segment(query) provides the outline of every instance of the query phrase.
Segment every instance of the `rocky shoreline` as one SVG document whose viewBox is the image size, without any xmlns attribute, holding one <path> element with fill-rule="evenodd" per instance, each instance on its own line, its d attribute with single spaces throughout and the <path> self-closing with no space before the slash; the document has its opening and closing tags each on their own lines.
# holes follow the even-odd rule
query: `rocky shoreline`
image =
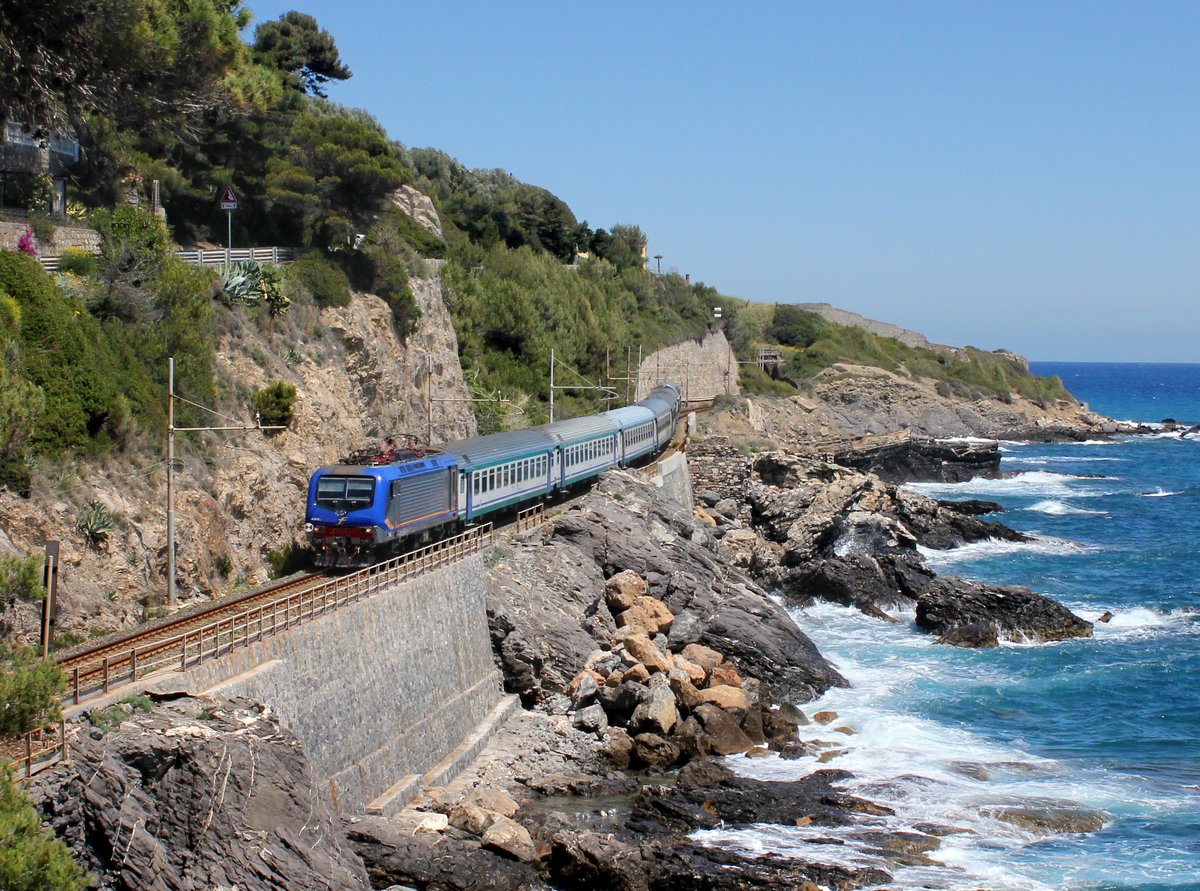
<svg viewBox="0 0 1200 891">
<path fill-rule="evenodd" d="M 448 788 L 429 788 L 398 816 L 354 818 L 342 834 L 292 740 L 260 706 L 182 699 L 127 718 L 120 730 L 85 733 L 68 782 L 35 786 L 42 810 L 108 888 L 185 888 L 189 878 L 156 865 L 181 845 L 193 852 L 189 872 L 218 887 L 577 888 L 651 889 L 852 888 L 885 885 L 895 869 L 916 863 L 937 868 L 937 847 L 953 826 L 895 827 L 887 807 L 841 790 L 848 775 L 834 763 L 856 732 L 830 711 L 807 713 L 803 706 L 846 681 L 797 626 L 788 610 L 821 600 L 844 604 L 887 623 L 908 609 L 936 644 L 970 647 L 1091 635 L 1091 624 L 1026 588 L 984 585 L 932 573 L 917 548 L 943 549 L 990 538 L 1022 539 L 1021 535 L 985 517 L 995 505 L 939 503 L 861 471 L 779 451 L 755 455 L 737 495 L 703 490 L 696 510 L 681 507 L 630 474 L 615 471 L 548 524 L 498 548 L 489 572 L 488 625 L 506 686 L 524 705 L 469 770 Z M 695 840 L 693 831 L 753 824 L 827 828 L 861 855 L 865 865 L 746 854 Z M 800 780 L 768 781 L 741 776 L 731 766 L 741 758 L 812 759 L 813 769 Z M 1026 818 L 1055 833 L 1098 829 L 1096 815 L 1032 809 Z M 286 801 L 265 801 L 261 788 L 287 789 Z M 195 776 L 182 788 L 180 757 Z M 196 821 L 204 823 L 203 844 L 195 840 Z"/>
</svg>

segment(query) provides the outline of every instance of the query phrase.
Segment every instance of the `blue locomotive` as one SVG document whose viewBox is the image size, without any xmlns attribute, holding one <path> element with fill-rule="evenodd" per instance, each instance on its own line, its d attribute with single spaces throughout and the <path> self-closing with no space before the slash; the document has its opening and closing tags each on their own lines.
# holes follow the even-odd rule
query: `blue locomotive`
<svg viewBox="0 0 1200 891">
<path fill-rule="evenodd" d="M 633 405 L 594 415 L 444 444 L 435 450 L 389 444 L 377 451 L 356 453 L 341 463 L 320 468 L 310 479 L 305 527 L 317 566 L 365 566 L 401 550 L 418 539 L 434 537 L 473 522 L 491 512 L 543 498 L 595 477 L 614 466 L 628 466 L 657 453 L 669 442 L 677 422 L 681 403 L 678 386 L 667 382 Z"/>
</svg>

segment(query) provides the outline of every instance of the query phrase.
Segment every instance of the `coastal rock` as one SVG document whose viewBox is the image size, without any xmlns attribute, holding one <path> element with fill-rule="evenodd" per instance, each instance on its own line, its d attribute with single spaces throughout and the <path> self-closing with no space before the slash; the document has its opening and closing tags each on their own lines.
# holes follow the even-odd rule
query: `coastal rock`
<svg viewBox="0 0 1200 891">
<path fill-rule="evenodd" d="M 526 863 L 484 848 L 478 838 L 454 828 L 438 833 L 416 831 L 411 818 L 403 812 L 390 818 L 366 817 L 350 825 L 345 832 L 349 842 L 364 862 L 378 887 L 395 884 L 452 891 L 544 891 L 546 885 L 538 870 Z M 288 887 L 302 888 L 306 885 L 293 885 Z"/>
<path fill-rule="evenodd" d="M 498 815 L 481 836 L 481 840 L 484 847 L 501 852 L 521 861 L 530 862 L 538 859 L 537 851 L 530 834 L 527 829 L 509 818 Z"/>
<path fill-rule="evenodd" d="M 235 887 L 249 891 L 285 888 L 369 890 L 366 871 L 344 838 L 325 789 L 317 787 L 301 744 L 262 707 L 247 700 L 217 700 L 183 697 L 128 716 L 117 730 L 84 729 L 72 740 L 71 761 L 33 783 L 32 798 L 75 856 L 106 887 L 151 891 L 183 891 L 197 887 Z"/>
<path fill-rule="evenodd" d="M 1060 833 L 1067 834 L 1080 834 L 1100 831 L 1106 821 L 1106 815 L 1100 811 L 1067 803 L 1045 802 L 1040 804 L 1001 806 L 983 809 L 984 814 L 1020 827 L 1030 832 L 1043 835 Z"/>
<path fill-rule="evenodd" d="M 974 639 L 986 641 L 989 635 L 981 629 L 987 625 L 993 627 L 997 638 L 1019 642 L 1044 642 L 1091 636 L 1092 624 L 1074 615 L 1064 605 L 1019 586 L 990 586 L 956 578 L 935 576 L 927 572 L 911 571 L 901 578 L 917 604 L 916 620 L 919 627 L 942 636 L 955 632 L 948 640 L 962 646 Z"/>
</svg>

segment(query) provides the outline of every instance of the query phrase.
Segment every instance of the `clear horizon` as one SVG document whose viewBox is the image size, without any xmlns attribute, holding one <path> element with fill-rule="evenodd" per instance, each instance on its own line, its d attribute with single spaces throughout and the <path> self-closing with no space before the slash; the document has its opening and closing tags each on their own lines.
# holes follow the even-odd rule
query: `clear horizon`
<svg viewBox="0 0 1200 891">
<path fill-rule="evenodd" d="M 368 110 L 403 145 L 439 148 L 470 167 L 501 168 L 560 197 L 595 229 L 621 223 L 641 225 L 663 265 L 743 300 L 823 303 L 920 331 L 933 341 L 1081 361 L 1187 361 L 1199 358 L 1200 174 L 1200 4 L 1090 2 L 979 4 L 768 4 L 746 8 L 708 2 L 617 3 L 583 9 L 539 2 L 398 8 L 388 2 L 250 2 L 256 24 L 298 7 L 331 33 L 354 77 L 329 89 L 331 101 Z"/>
</svg>

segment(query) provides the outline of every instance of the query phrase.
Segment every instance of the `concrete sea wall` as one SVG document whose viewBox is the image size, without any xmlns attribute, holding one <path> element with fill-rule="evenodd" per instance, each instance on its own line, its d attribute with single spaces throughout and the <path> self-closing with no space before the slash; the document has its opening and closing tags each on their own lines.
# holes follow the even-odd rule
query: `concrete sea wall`
<svg viewBox="0 0 1200 891">
<path fill-rule="evenodd" d="M 360 813 L 388 790 L 430 770 L 464 741 L 500 701 L 502 679 L 493 661 L 484 603 L 485 568 L 483 555 L 476 555 L 355 605 L 188 671 L 188 689 L 230 696 L 243 695 L 269 704 L 304 745 L 316 773 L 325 779 L 334 805 L 344 813 Z"/>
</svg>

